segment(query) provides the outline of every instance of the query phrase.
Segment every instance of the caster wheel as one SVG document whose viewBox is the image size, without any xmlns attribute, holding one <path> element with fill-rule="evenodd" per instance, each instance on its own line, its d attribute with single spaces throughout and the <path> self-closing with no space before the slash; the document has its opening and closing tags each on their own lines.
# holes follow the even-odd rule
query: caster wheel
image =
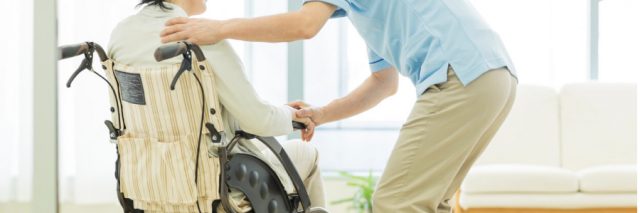
<svg viewBox="0 0 640 213">
<path fill-rule="evenodd" d="M 323 208 L 319 207 L 312 207 L 314 208 L 310 208 L 310 213 L 328 213 L 328 211 Z"/>
</svg>

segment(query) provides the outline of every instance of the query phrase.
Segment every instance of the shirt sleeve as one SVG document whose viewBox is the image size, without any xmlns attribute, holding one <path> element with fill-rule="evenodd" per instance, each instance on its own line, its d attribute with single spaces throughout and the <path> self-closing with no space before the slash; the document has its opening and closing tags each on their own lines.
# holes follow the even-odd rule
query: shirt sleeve
<svg viewBox="0 0 640 213">
<path fill-rule="evenodd" d="M 349 5 L 347 1 L 345 0 L 304 0 L 303 4 L 307 3 L 308 2 L 322 2 L 326 3 L 331 4 L 337 7 L 335 12 L 334 13 L 331 17 L 334 18 L 343 17 L 347 15 L 347 12 L 346 12 L 349 7 Z"/>
<path fill-rule="evenodd" d="M 377 72 L 386 68 L 393 66 L 390 64 L 381 57 L 379 56 L 369 48 L 368 49 L 369 63 L 371 71 L 372 72 Z"/>
<path fill-rule="evenodd" d="M 206 56 L 207 60 L 213 69 L 216 81 L 215 86 L 221 103 L 225 110 L 229 112 L 231 117 L 238 121 L 240 128 L 246 132 L 262 136 L 275 136 L 288 134 L 293 132 L 292 121 L 292 108 L 284 104 L 278 105 L 271 104 L 261 99 L 245 75 L 242 63 L 232 48 L 225 40 L 214 45 L 202 46 L 202 49 Z"/>
</svg>

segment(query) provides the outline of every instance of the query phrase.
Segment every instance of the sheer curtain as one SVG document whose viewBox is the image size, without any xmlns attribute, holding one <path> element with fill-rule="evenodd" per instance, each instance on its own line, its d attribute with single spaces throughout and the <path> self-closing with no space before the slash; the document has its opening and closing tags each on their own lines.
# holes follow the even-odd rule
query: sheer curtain
<svg viewBox="0 0 640 213">
<path fill-rule="evenodd" d="M 114 193 L 115 186 L 114 171 L 114 164 L 116 157 L 115 147 L 108 140 L 108 132 L 102 121 L 110 118 L 107 85 L 97 77 L 81 71 L 70 89 L 65 87 L 66 81 L 79 64 L 83 57 L 77 57 L 59 62 L 58 72 L 59 86 L 58 108 L 59 112 L 59 164 L 60 198 L 61 202 L 91 203 L 100 202 L 117 202 Z M 111 29 L 121 20 L 127 16 L 136 12 L 135 6 L 136 1 L 117 0 L 113 1 L 87 0 L 58 0 L 58 36 L 60 45 L 73 44 L 88 41 L 96 42 L 106 48 L 109 38 Z M 96 71 L 101 72 L 97 56 L 93 63 Z"/>
<path fill-rule="evenodd" d="M 640 50 L 640 27 L 635 27 L 640 25 L 640 1 L 634 0 L 605 0 L 600 2 L 600 48 L 599 54 L 600 60 L 599 75 L 599 79 L 609 82 L 636 82 L 640 81 L 640 68 L 638 68 L 637 62 L 640 57 L 638 50 Z"/>
<path fill-rule="evenodd" d="M 22 1 L 11 1 L 3 2 L 3 6 L 7 9 L 0 14 L 0 19 L 5 20 L 3 24 L 3 33 L 0 33 L 0 72 L 1 76 L 0 81 L 0 134 L 2 138 L 0 142 L 0 195 L 0 202 L 29 202 L 31 196 L 32 132 L 32 83 L 33 71 L 32 60 L 33 44 L 33 14 L 32 9 L 33 1 L 29 0 Z"/>
<path fill-rule="evenodd" d="M 538 84 L 557 87 L 569 82 L 588 80 L 587 61 L 588 1 L 580 0 L 555 1 L 551 0 L 471 0 L 488 23 L 500 34 L 518 69 L 521 83 Z M 81 60 L 77 58 L 59 62 L 59 98 L 60 186 L 62 202 L 93 203 L 116 202 L 113 191 L 115 187 L 114 172 L 115 148 L 107 141 L 107 131 L 101 121 L 109 118 L 108 89 L 100 80 L 86 73 L 80 74 L 71 89 L 64 88 L 64 83 Z M 0 16 L 5 22 L 3 26 L 7 33 L 0 33 L 0 74 L 0 134 L 3 138 L 0 142 L 0 202 L 11 201 L 27 202 L 31 198 L 32 153 L 32 83 L 32 0 L 5 1 L 6 10 Z M 371 111 L 347 120 L 327 125 L 317 133 L 314 141 L 325 157 L 321 158 L 323 169 L 357 171 L 382 170 L 397 135 L 397 130 L 407 115 L 414 100 L 413 86 L 403 78 L 399 93 Z M 305 43 L 305 99 L 313 104 L 319 105 L 344 95 L 360 83 L 369 74 L 364 43 L 346 19 L 330 20 L 317 37 Z M 637 69 L 632 65 L 638 45 L 637 39 L 639 32 L 629 20 L 637 20 L 638 1 L 633 0 L 606 0 L 601 2 L 601 63 L 600 76 L 606 80 L 637 80 Z M 94 40 L 106 47 L 111 29 L 123 18 L 136 12 L 135 0 L 58 0 L 59 44 L 68 44 Z M 287 44 L 249 43 L 230 41 L 245 63 L 247 74 L 262 97 L 274 104 L 286 103 L 287 97 Z M 286 11 L 288 2 L 248 0 L 239 1 L 209 0 L 207 13 L 201 17 L 222 19 L 234 17 L 267 15 Z M 364 146 L 371 147 L 365 152 L 352 152 Z"/>
</svg>

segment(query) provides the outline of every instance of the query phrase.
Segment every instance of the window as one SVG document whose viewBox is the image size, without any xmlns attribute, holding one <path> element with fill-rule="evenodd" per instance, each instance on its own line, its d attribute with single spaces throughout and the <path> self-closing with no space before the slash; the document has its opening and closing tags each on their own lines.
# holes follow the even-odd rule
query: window
<svg viewBox="0 0 640 213">
<path fill-rule="evenodd" d="M 101 121 L 110 117 L 109 109 L 108 88 L 102 80 L 87 73 L 80 73 L 70 89 L 65 87 L 66 81 L 80 63 L 82 57 L 76 57 L 58 62 L 58 81 L 59 165 L 60 202 L 70 202 L 87 203 L 107 201 L 114 202 L 116 198 L 107 195 L 112 194 L 115 184 L 113 176 L 114 162 L 116 156 L 115 147 L 107 141 L 108 132 Z M 87 41 L 94 41 L 106 49 L 108 44 L 111 31 L 121 20 L 130 15 L 137 12 L 136 2 L 128 1 L 114 1 L 58 0 L 58 41 L 60 45 L 74 44 Z M 97 56 L 93 64 L 97 72 L 102 73 Z"/>
<path fill-rule="evenodd" d="M 582 0 L 555 1 L 551 0 L 470 0 L 485 21 L 500 35 L 516 67 L 521 84 L 536 84 L 559 88 L 564 84 L 589 80 L 588 62 L 589 50 L 588 45 L 589 13 L 589 3 Z M 415 101 L 414 87 L 407 78 L 402 76 L 398 93 L 369 111 L 348 119 L 323 126 L 318 129 L 315 140 L 321 152 L 327 157 L 321 158 L 323 169 L 333 171 L 338 170 L 361 171 L 381 171 L 395 143 L 399 129 L 407 117 Z M 305 99 L 313 105 L 325 105 L 334 99 L 345 95 L 356 87 L 370 74 L 365 44 L 346 18 L 330 20 L 317 37 L 305 43 Z M 629 31 L 630 24 L 617 28 Z M 636 33 L 624 37 L 623 41 L 634 40 L 630 37 Z M 618 19 L 629 16 L 619 14 Z M 366 151 L 358 151 L 367 146 Z M 628 21 L 638 19 L 624 18 Z"/>
<path fill-rule="evenodd" d="M 518 72 L 520 83 L 545 85 L 558 87 L 566 83 L 585 80 L 589 77 L 587 71 L 588 43 L 588 25 L 588 6 L 587 2 L 579 0 L 556 1 L 550 0 L 519 0 L 511 1 L 489 0 L 472 0 L 473 4 L 485 19 L 502 38 Z"/>
<path fill-rule="evenodd" d="M 275 104 L 282 104 L 287 103 L 287 43 L 268 43 L 252 42 L 250 43 L 245 43 L 247 50 L 247 56 L 243 61 L 247 69 L 249 77 L 258 93 L 263 99 Z M 250 17 L 267 15 L 285 12 L 287 11 L 287 1 L 271 1 L 245 0 L 251 6 L 247 8 L 246 16 Z M 243 17 L 239 13 L 236 17 Z M 223 6 L 229 1 L 224 1 Z"/>
<path fill-rule="evenodd" d="M 589 14 L 589 2 L 582 0 L 511 0 L 471 0 L 480 14 L 502 38 L 518 70 L 521 84 L 537 84 L 558 87 L 566 83 L 589 80 Z M 114 147 L 105 140 L 107 131 L 98 119 L 108 117 L 108 99 L 94 98 L 96 94 L 108 95 L 107 87 L 94 87 L 104 83 L 90 75 L 80 74 L 72 89 L 64 88 L 64 83 L 81 59 L 67 59 L 59 65 L 59 97 L 60 186 L 62 202 L 90 203 L 107 201 L 116 202 L 113 196 L 113 161 L 115 154 Z M 0 65 L 3 75 L 0 79 L 0 130 L 4 138 L 0 156 L 8 156 L 9 161 L 0 161 L 0 177 L 0 201 L 29 201 L 31 196 L 32 166 L 32 105 L 33 1 L 7 1 L 7 10 L 0 15 L 3 19 L 17 21 L 6 22 L 4 27 L 9 33 L 0 34 L 3 48 L 13 50 L 0 52 L 0 58 L 4 59 Z M 323 154 L 322 165 L 324 170 L 381 171 L 394 145 L 400 126 L 408 115 L 415 100 L 413 86 L 407 78 L 402 78 L 398 93 L 370 111 L 352 118 L 322 126 L 316 135 L 315 143 Z M 370 74 L 364 42 L 346 19 L 335 19 L 330 21 L 318 36 L 304 44 L 304 97 L 309 103 L 320 106 L 345 95 L 356 87 Z M 636 81 L 638 77 L 634 62 L 638 57 L 640 30 L 636 25 L 640 17 L 640 3 L 636 0 L 602 0 L 599 4 L 599 79 L 605 81 Z M 123 18 L 136 12 L 135 2 L 127 1 L 73 0 L 58 0 L 59 44 L 68 44 L 94 40 L 106 47 L 111 29 Z M 230 41 L 245 64 L 247 74 L 261 96 L 273 104 L 287 103 L 288 89 L 287 44 L 257 43 Z M 208 1 L 208 12 L 199 17 L 221 19 L 267 15 L 287 11 L 287 1 L 268 1 L 244 0 L 240 1 Z"/>
<path fill-rule="evenodd" d="M 4 140 L 0 141 L 1 148 L 0 153 L 2 160 L 0 162 L 0 197 L 0 202 L 12 201 L 23 202 L 29 202 L 31 198 L 32 173 L 31 169 L 32 159 L 33 130 L 32 125 L 33 112 L 32 87 L 33 67 L 32 63 L 33 57 L 33 1 L 13 1 L 3 2 L 7 10 L 0 14 L 0 18 L 4 20 L 13 20 L 5 22 L 3 33 L 0 33 L 0 45 L 5 51 L 0 51 L 0 71 L 3 75 L 0 79 L 0 132 Z"/>
<path fill-rule="evenodd" d="M 336 98 L 344 96 L 361 84 L 371 73 L 369 67 L 365 43 L 352 25 L 345 19 L 336 19 L 328 22 L 319 35 L 315 38 L 305 43 L 305 98 L 314 105 L 324 105 Z M 344 129 L 363 129 L 367 128 L 386 129 L 397 129 L 402 123 L 409 112 L 415 100 L 414 88 L 408 78 L 401 78 L 399 90 L 396 95 L 386 100 L 371 110 L 351 118 L 328 125 L 323 128 Z"/>
<path fill-rule="evenodd" d="M 412 107 L 416 99 L 415 92 L 415 88 L 408 78 L 401 76 L 398 90 L 395 95 L 385 100 L 373 109 L 348 119 L 341 122 L 342 127 L 354 129 L 370 128 L 377 129 L 398 129 L 409 114 Z M 358 86 L 371 74 L 367 54 L 367 49 L 366 45 L 357 31 L 351 24 L 348 24 L 346 35 L 347 39 L 346 47 L 347 59 L 347 67 L 346 92 L 354 90 Z"/>
<path fill-rule="evenodd" d="M 408 79 L 403 79 L 398 93 L 371 110 L 349 119 L 324 125 L 318 129 L 314 139 L 314 143 L 324 157 L 320 158 L 323 171 L 361 171 L 365 172 L 371 169 L 378 171 L 383 169 L 396 137 L 398 128 L 408 113 L 415 99 L 412 85 Z M 305 42 L 304 51 L 305 57 L 304 62 L 305 76 L 304 95 L 306 101 L 313 105 L 319 106 L 327 104 L 332 100 L 345 95 L 356 87 L 370 75 L 365 44 L 351 25 L 346 19 L 335 19 L 328 22 L 319 34 L 313 39 Z M 362 147 L 367 147 L 366 153 L 362 151 Z"/>
<path fill-rule="evenodd" d="M 640 15 L 640 2 L 636 0 L 604 0 L 599 3 L 599 70 L 598 68 L 599 79 L 605 81 L 632 81 L 637 82 L 640 76 L 637 66 L 637 61 L 640 57 L 640 39 L 640 27 L 635 27 L 639 25 Z"/>
</svg>

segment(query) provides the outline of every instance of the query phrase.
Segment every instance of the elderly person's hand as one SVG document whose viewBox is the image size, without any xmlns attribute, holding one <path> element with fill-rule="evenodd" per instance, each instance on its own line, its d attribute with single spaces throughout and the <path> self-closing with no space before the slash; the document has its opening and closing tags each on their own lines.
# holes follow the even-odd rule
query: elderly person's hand
<svg viewBox="0 0 640 213">
<path fill-rule="evenodd" d="M 300 109 L 296 109 L 293 113 L 293 121 L 299 122 L 304 124 L 306 127 L 305 129 L 301 129 L 301 137 L 303 141 L 308 142 L 313 138 L 314 132 L 316 125 L 311 119 L 312 118 L 306 117 L 298 116 Z"/>
<path fill-rule="evenodd" d="M 296 112 L 296 116 L 310 118 L 316 126 L 320 126 L 322 124 L 326 123 L 326 121 L 324 118 L 324 113 L 321 107 L 312 107 L 306 103 L 302 101 L 294 101 L 289 103 L 288 104 L 288 105 L 296 109 L 300 109 Z"/>
<path fill-rule="evenodd" d="M 225 38 L 221 34 L 222 21 L 206 19 L 179 17 L 168 20 L 165 25 L 166 25 L 165 29 L 161 33 L 161 41 L 164 43 L 187 40 L 188 41 L 200 45 L 205 45 L 214 44 Z"/>
</svg>

